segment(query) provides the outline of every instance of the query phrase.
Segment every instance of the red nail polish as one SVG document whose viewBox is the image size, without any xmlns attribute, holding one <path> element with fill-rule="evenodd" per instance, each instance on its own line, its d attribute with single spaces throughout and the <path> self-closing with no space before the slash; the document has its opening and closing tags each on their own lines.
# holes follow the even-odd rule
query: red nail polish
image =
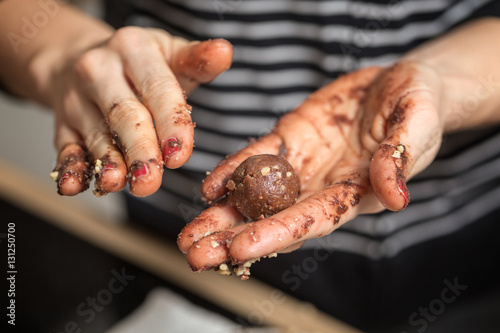
<svg viewBox="0 0 500 333">
<path fill-rule="evenodd" d="M 98 179 L 101 178 L 107 170 L 111 170 L 116 168 L 116 163 L 109 163 L 104 166 L 98 171 L 97 167 L 96 170 L 95 174 L 96 180 L 100 180 Z"/>
<path fill-rule="evenodd" d="M 405 183 L 402 179 L 398 179 L 398 188 L 403 197 L 404 197 L 405 201 L 404 207 L 401 209 L 405 209 L 408 206 L 410 198 L 408 189 L 407 188 Z"/>
<path fill-rule="evenodd" d="M 141 177 L 147 174 L 148 173 L 148 169 L 146 164 L 140 162 L 132 173 L 132 181 L 134 181 L 140 177 Z"/>
<path fill-rule="evenodd" d="M 164 159 L 166 160 L 171 156 L 176 153 L 181 149 L 181 142 L 178 141 L 177 138 L 172 137 L 167 140 L 167 143 L 164 149 Z"/>
<path fill-rule="evenodd" d="M 116 166 L 112 163 L 110 163 L 104 166 L 103 170 L 114 169 L 115 167 Z"/>
<path fill-rule="evenodd" d="M 112 163 L 108 163 L 110 164 L 106 164 L 102 169 L 101 173 L 103 173 L 108 170 L 115 169 L 116 167 L 116 165 Z"/>
<path fill-rule="evenodd" d="M 60 178 L 58 182 L 59 186 L 62 186 L 70 176 L 71 175 L 67 172 L 63 174 Z"/>
</svg>

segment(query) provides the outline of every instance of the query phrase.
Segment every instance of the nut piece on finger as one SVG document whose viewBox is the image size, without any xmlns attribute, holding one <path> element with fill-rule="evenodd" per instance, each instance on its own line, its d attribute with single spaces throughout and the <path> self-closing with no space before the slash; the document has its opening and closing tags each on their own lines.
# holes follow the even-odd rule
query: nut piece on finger
<svg viewBox="0 0 500 333">
<path fill-rule="evenodd" d="M 294 204 L 298 196 L 300 187 L 298 178 L 289 162 L 282 156 L 267 154 L 250 156 L 236 168 L 231 178 L 226 185 L 228 189 L 228 202 L 233 206 L 243 215 L 251 220 L 255 220 L 265 218 L 277 213 L 289 207 Z"/>
</svg>

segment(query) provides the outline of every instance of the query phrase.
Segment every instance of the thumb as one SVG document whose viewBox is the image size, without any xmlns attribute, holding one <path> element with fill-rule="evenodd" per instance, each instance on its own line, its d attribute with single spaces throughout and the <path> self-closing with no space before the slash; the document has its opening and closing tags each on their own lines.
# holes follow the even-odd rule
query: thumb
<svg viewBox="0 0 500 333">
<path fill-rule="evenodd" d="M 202 41 L 194 41 L 190 42 L 183 38 L 173 36 L 160 29 L 152 28 L 147 29 L 157 41 L 162 51 L 169 66 L 186 94 L 191 93 L 200 83 L 207 83 L 211 81 L 231 66 L 233 54 L 233 47 L 226 39 L 217 39 Z"/>
<path fill-rule="evenodd" d="M 173 54 L 170 65 L 179 82 L 186 93 L 188 94 L 194 90 L 200 83 L 207 83 L 211 81 L 231 66 L 233 53 L 232 45 L 227 41 L 223 39 L 216 39 L 200 42 L 191 42 L 179 49 L 179 51 Z"/>
<path fill-rule="evenodd" d="M 216 39 L 200 42 L 192 42 L 187 45 L 178 52 L 173 64 L 174 69 L 178 69 L 181 75 L 194 79 L 200 83 L 206 83 L 212 80 L 218 75 L 229 68 L 232 62 L 233 50 L 232 46 L 226 39 Z"/>
<path fill-rule="evenodd" d="M 398 211 L 406 208 L 410 200 L 410 195 L 406 184 L 407 180 L 428 166 L 434 158 L 440 146 L 442 133 L 442 123 L 437 110 L 437 96 L 432 90 L 417 90 L 404 96 L 395 108 L 405 116 L 399 116 L 400 122 L 391 122 L 386 137 L 380 144 L 373 155 L 369 171 L 371 185 L 379 201 L 389 210 Z"/>
</svg>

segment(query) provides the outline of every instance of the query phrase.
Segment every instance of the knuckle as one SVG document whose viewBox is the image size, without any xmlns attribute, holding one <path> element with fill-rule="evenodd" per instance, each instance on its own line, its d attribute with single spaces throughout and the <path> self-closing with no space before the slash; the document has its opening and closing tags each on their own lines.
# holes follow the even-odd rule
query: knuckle
<svg viewBox="0 0 500 333">
<path fill-rule="evenodd" d="M 109 126 L 113 128 L 122 127 L 126 127 L 128 128 L 138 123 L 145 124 L 151 123 L 152 119 L 150 113 L 146 110 L 144 106 L 140 101 L 133 99 L 126 98 L 116 101 L 110 106 L 107 117 L 109 121 Z"/>
<path fill-rule="evenodd" d="M 136 110 L 144 106 L 137 100 L 132 98 L 122 98 L 112 102 L 106 111 L 107 111 L 108 118 L 110 122 L 114 121 L 117 117 L 121 117 L 120 118 L 129 114 L 134 114 Z"/>
<path fill-rule="evenodd" d="M 152 93 L 166 88 L 168 78 L 164 75 L 156 74 L 152 75 L 147 76 L 142 83 L 142 87 L 144 91 L 148 91 Z"/>
<path fill-rule="evenodd" d="M 96 151 L 98 146 L 102 143 L 107 143 L 111 142 L 111 138 L 109 134 L 102 131 L 98 128 L 94 128 L 90 130 L 89 131 L 89 132 L 85 134 L 86 140 L 86 145 L 90 152 L 95 151 Z"/>
<path fill-rule="evenodd" d="M 153 75 L 150 75 L 142 82 L 141 87 L 143 92 L 146 92 L 149 97 L 157 97 L 164 94 L 173 94 L 177 93 L 181 94 L 181 88 L 178 82 L 173 78 L 165 74 L 157 74 Z"/>
<path fill-rule="evenodd" d="M 101 68 L 105 60 L 105 53 L 100 49 L 91 49 L 80 56 L 75 62 L 74 67 L 75 71 L 79 77 L 89 81 L 96 79 L 96 76 L 101 72 L 100 68 Z"/>
<path fill-rule="evenodd" d="M 146 43 L 151 42 L 151 38 L 145 29 L 140 27 L 131 26 L 127 26 L 121 28 L 117 30 L 110 40 L 110 45 L 118 49 L 123 50 L 127 50 L 136 49 L 143 47 Z"/>
</svg>

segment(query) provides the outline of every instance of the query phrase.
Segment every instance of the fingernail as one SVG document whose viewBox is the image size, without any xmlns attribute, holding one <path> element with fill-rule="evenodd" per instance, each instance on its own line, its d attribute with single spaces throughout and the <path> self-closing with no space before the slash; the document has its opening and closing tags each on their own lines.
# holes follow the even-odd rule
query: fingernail
<svg viewBox="0 0 500 333">
<path fill-rule="evenodd" d="M 404 198 L 405 199 L 405 203 L 403 208 L 401 209 L 405 209 L 408 206 L 410 198 L 409 192 L 407 188 L 406 184 L 401 178 L 397 180 L 398 182 L 398 189 Z"/>
<path fill-rule="evenodd" d="M 107 170 L 114 169 L 116 168 L 116 165 L 112 163 L 108 163 L 110 164 L 106 164 L 103 168 L 101 172 L 103 172 Z"/>
<path fill-rule="evenodd" d="M 63 185 L 70 176 L 71 175 L 67 172 L 65 173 L 59 178 L 58 185 L 61 186 Z"/>
<path fill-rule="evenodd" d="M 102 167 L 98 172 L 96 168 L 95 178 L 96 176 L 96 181 L 99 181 L 101 177 L 105 174 L 105 172 L 109 170 L 116 169 L 116 163 L 109 163 Z"/>
<path fill-rule="evenodd" d="M 167 140 L 167 143 L 164 149 L 164 160 L 166 161 L 169 157 L 178 152 L 181 148 L 181 142 L 179 142 L 177 138 L 173 137 Z"/>
<path fill-rule="evenodd" d="M 135 161 L 131 168 L 132 169 L 131 176 L 132 176 L 131 181 L 133 182 L 137 180 L 139 178 L 143 176 L 148 174 L 148 168 L 146 164 L 142 162 L 138 161 Z"/>
</svg>

